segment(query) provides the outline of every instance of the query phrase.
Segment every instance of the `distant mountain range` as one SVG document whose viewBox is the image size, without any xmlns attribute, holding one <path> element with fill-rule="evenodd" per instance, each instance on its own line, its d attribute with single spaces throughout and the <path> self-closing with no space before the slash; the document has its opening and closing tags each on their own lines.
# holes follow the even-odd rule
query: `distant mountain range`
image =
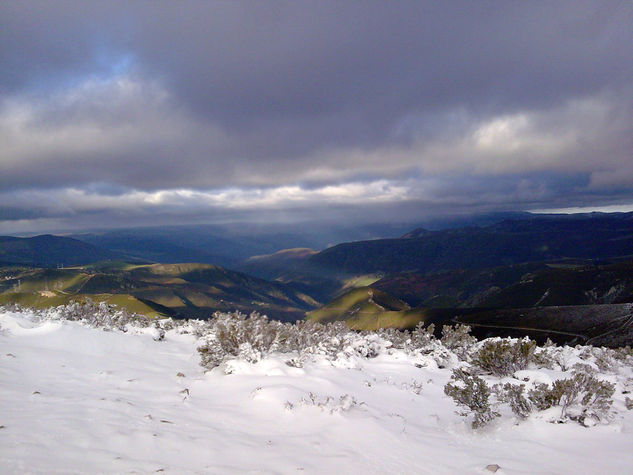
<svg viewBox="0 0 633 475">
<path fill-rule="evenodd" d="M 24 301 L 64 301 L 76 295 L 109 295 L 143 311 L 176 316 L 207 316 L 214 310 L 257 310 L 279 319 L 300 319 L 307 310 L 314 320 L 344 319 L 357 328 L 384 326 L 407 327 L 433 318 L 437 321 L 484 311 L 487 319 L 501 309 L 533 309 L 562 306 L 605 306 L 633 303 L 633 213 L 566 215 L 532 215 L 524 213 L 483 225 L 434 230 L 419 227 L 401 232 L 399 237 L 352 241 L 317 250 L 308 245 L 324 238 L 308 238 L 308 227 L 293 234 L 288 228 L 276 233 L 271 227 L 250 233 L 204 226 L 125 230 L 79 235 L 80 239 L 47 235 L 30 238 L 0 237 L 0 262 L 5 265 L 47 268 L 79 266 L 57 276 L 55 269 L 21 269 L 21 289 L 16 290 L 15 269 L 6 272 L 2 287 L 5 302 L 9 293 Z M 387 235 L 399 227 L 382 230 L 360 230 L 355 235 Z M 180 262 L 199 262 L 188 266 L 163 266 Z"/>
<path fill-rule="evenodd" d="M 93 232 L 72 235 L 72 237 L 131 258 L 142 259 L 152 262 L 170 263 L 189 262 L 208 263 L 238 269 L 251 257 L 271 254 L 289 248 L 305 248 L 322 249 L 340 242 L 379 238 L 397 235 L 406 231 L 410 225 L 367 225 L 361 226 L 343 225 L 335 223 L 330 226 L 322 226 L 317 223 L 301 223 L 276 225 L 254 224 L 224 225 L 202 225 L 150 227 Z"/>
<path fill-rule="evenodd" d="M 530 262 L 543 262 L 565 259 L 602 259 L 633 255 L 633 213 L 620 214 L 599 214 L 568 217 L 550 216 L 516 220 L 510 220 L 484 227 L 471 227 L 431 232 L 423 230 L 417 230 L 397 239 L 381 239 L 340 244 L 327 249 L 307 259 L 304 268 L 304 272 L 333 274 L 343 276 L 377 273 L 387 274 L 406 271 L 425 273 L 456 269 L 479 269 Z"/>
<path fill-rule="evenodd" d="M 101 248 L 79 240 L 70 238 L 50 235 L 42 235 L 28 238 L 22 238 L 7 236 L 0 236 L 0 265 L 21 265 L 45 267 L 53 267 L 85 264 L 100 261 L 119 259 L 124 258 L 122 254 L 106 249 Z"/>
</svg>

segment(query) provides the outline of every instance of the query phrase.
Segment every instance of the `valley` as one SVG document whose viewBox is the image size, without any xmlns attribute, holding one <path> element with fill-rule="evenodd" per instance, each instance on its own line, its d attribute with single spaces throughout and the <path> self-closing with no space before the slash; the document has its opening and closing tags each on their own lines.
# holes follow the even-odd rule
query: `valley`
<svg viewBox="0 0 633 475">
<path fill-rule="evenodd" d="M 209 318 L 217 311 L 257 312 L 282 321 L 307 319 L 319 322 L 343 321 L 354 330 L 374 330 L 385 327 L 411 329 L 421 322 L 435 325 L 438 335 L 444 324 L 464 323 L 470 325 L 477 336 L 508 335 L 527 335 L 542 342 L 548 338 L 560 343 L 596 341 L 609 346 L 633 343 L 628 317 L 633 299 L 633 213 L 593 214 L 583 215 L 527 215 L 489 224 L 431 231 L 419 227 L 397 237 L 348 242 L 318 250 L 307 247 L 283 248 L 269 254 L 246 255 L 254 249 L 273 249 L 274 235 L 268 232 L 258 247 L 246 246 L 238 253 L 235 247 L 245 243 L 244 237 L 232 242 L 229 235 L 191 236 L 175 245 L 167 233 L 150 234 L 155 230 L 94 234 L 88 243 L 69 237 L 0 238 L 0 256 L 6 265 L 0 269 L 0 304 L 17 304 L 41 308 L 86 299 L 125 307 L 129 311 L 156 317 Z M 221 261 L 226 267 L 204 262 L 172 262 L 187 257 Z M 279 247 L 289 242 L 306 242 L 286 234 L 277 241 Z M 189 228 L 171 233 L 174 237 L 184 236 Z M 161 257 L 166 262 L 154 262 L 149 257 Z M 256 235 L 247 238 L 251 244 L 258 241 Z"/>
</svg>

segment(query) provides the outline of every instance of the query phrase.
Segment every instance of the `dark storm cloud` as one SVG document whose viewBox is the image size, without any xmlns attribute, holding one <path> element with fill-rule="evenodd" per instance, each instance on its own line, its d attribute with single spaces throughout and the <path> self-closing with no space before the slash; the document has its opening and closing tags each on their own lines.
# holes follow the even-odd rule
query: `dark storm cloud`
<svg viewBox="0 0 633 475">
<path fill-rule="evenodd" d="M 178 190 L 192 192 L 200 201 L 181 201 L 175 209 L 192 214 L 217 213 L 245 200 L 258 209 L 302 208 L 339 202 L 348 207 L 374 196 L 405 214 L 405 203 L 424 203 L 442 210 L 468 202 L 483 209 L 509 203 L 518 208 L 633 202 L 633 4 L 624 1 L 590 2 L 575 0 L 548 2 L 96 2 L 4 2 L 0 7 L 0 189 L 14 194 L 8 217 L 33 216 L 33 193 L 49 191 L 65 205 L 38 211 L 56 218 L 62 209 L 78 220 L 89 211 L 80 201 L 86 199 L 103 213 L 126 213 L 150 199 Z M 158 214 L 173 205 L 159 200 L 147 208 Z M 111 192 L 95 192 L 94 186 L 110 187 Z M 447 197 L 442 205 L 427 194 Z M 377 191 L 376 182 L 392 191 Z"/>
<path fill-rule="evenodd" d="M 259 118 L 313 117 L 353 109 L 359 114 L 378 110 L 377 117 L 365 118 L 376 123 L 399 116 L 408 108 L 484 105 L 499 107 L 543 105 L 630 81 L 631 2 L 571 2 L 398 2 L 398 6 L 388 2 L 135 2 L 45 2 L 4 4 L 3 76 L 13 89 L 76 72 L 108 69 L 119 55 L 132 55 L 147 73 L 168 81 L 188 105 L 217 120 L 243 125 Z"/>
</svg>

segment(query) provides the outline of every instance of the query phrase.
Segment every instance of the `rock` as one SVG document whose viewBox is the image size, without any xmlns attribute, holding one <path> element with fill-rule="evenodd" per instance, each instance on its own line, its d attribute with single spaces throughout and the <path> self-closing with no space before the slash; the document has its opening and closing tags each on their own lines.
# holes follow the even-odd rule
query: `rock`
<svg viewBox="0 0 633 475">
<path fill-rule="evenodd" d="M 486 470 L 487 470 L 494 473 L 498 471 L 500 468 L 501 467 L 497 464 L 490 464 L 486 466 Z"/>
</svg>

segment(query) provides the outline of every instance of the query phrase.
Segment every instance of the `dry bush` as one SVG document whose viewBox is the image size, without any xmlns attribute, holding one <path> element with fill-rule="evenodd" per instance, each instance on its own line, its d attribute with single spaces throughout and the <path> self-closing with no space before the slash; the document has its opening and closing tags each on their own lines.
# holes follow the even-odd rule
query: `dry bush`
<svg viewBox="0 0 633 475">
<path fill-rule="evenodd" d="M 613 402 L 611 398 L 615 391 L 615 385 L 598 379 L 591 373 L 584 371 L 575 371 L 571 378 L 556 380 L 551 386 L 541 383 L 536 385 L 528 394 L 529 401 L 539 410 L 543 410 L 560 405 L 561 411 L 561 419 L 571 419 L 583 423 L 587 417 L 593 417 L 599 420 L 608 419 L 610 415 L 609 411 Z"/>
<path fill-rule="evenodd" d="M 500 377 L 511 375 L 516 371 L 526 369 L 530 363 L 534 363 L 536 359 L 535 355 L 537 347 L 536 342 L 530 340 L 526 338 L 518 341 L 502 340 L 491 340 L 485 341 L 479 350 L 473 356 L 471 363 L 486 373 Z"/>
<path fill-rule="evenodd" d="M 473 428 L 481 427 L 500 415 L 500 414 L 492 410 L 489 399 L 491 394 L 491 390 L 483 379 L 475 375 L 472 375 L 463 369 L 458 368 L 454 370 L 451 376 L 451 381 L 445 385 L 444 392 L 455 401 L 457 405 L 466 408 L 459 414 L 466 416 L 472 413 L 474 417 L 472 424 Z"/>
<path fill-rule="evenodd" d="M 448 349 L 452 351 L 457 355 L 459 359 L 464 361 L 468 359 L 471 349 L 477 342 L 476 338 L 470 334 L 471 328 L 469 325 L 457 324 L 455 326 L 445 325 L 442 328 L 442 332 L 441 343 Z"/>
<path fill-rule="evenodd" d="M 525 385 L 523 384 L 518 385 L 507 383 L 502 386 L 498 385 L 495 389 L 499 402 L 506 403 L 509 405 L 513 413 L 520 419 L 526 419 L 532 411 L 532 404 L 525 396 Z"/>
</svg>

